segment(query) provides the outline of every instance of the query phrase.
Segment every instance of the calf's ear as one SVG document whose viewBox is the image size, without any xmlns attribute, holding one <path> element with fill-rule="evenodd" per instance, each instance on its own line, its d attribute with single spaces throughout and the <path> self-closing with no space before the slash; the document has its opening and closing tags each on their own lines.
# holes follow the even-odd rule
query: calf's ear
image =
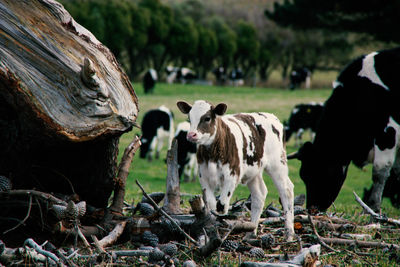
<svg viewBox="0 0 400 267">
<path fill-rule="evenodd" d="M 216 115 L 220 115 L 220 116 L 224 114 L 225 113 L 227 109 L 227 105 L 225 103 L 221 103 L 219 104 L 214 108 L 214 112 Z"/>
<path fill-rule="evenodd" d="M 190 111 L 192 107 L 191 105 L 184 101 L 178 101 L 177 104 L 177 106 L 182 113 L 184 114 L 188 114 Z"/>
</svg>

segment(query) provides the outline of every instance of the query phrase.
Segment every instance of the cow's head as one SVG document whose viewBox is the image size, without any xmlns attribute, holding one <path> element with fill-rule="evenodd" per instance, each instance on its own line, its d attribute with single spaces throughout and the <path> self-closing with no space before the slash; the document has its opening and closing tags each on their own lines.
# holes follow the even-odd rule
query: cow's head
<svg viewBox="0 0 400 267">
<path fill-rule="evenodd" d="M 203 100 L 198 100 L 192 106 L 186 102 L 182 101 L 177 102 L 177 105 L 180 111 L 185 114 L 188 114 L 190 125 L 190 129 L 187 135 L 187 140 L 197 144 L 204 145 L 210 145 L 214 140 L 216 134 L 217 126 L 216 117 L 223 115 L 226 111 L 228 105 L 221 103 L 214 107 L 213 105 Z"/>
<path fill-rule="evenodd" d="M 307 141 L 299 150 L 296 154 L 288 155 L 288 159 L 298 158 L 301 161 L 300 176 L 306 186 L 307 208 L 311 210 L 316 210 L 324 211 L 329 208 L 336 198 L 342 186 L 346 176 L 348 164 L 342 163 L 336 159 L 331 157 L 328 152 L 322 152 L 315 148 L 315 145 Z"/>
</svg>

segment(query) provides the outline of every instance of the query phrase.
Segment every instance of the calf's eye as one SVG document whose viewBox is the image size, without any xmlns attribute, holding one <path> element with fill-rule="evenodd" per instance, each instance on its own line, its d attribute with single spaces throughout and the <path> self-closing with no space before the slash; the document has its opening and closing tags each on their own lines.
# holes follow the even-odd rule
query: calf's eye
<svg viewBox="0 0 400 267">
<path fill-rule="evenodd" d="M 204 120 L 206 121 L 204 122 L 210 122 L 211 120 L 211 118 L 210 117 L 206 117 Z"/>
</svg>

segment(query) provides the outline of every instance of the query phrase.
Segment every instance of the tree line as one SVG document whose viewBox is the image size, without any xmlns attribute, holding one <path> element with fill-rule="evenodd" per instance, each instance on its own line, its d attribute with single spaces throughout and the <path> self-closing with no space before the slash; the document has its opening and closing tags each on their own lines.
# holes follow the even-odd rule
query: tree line
<svg viewBox="0 0 400 267">
<path fill-rule="evenodd" d="M 306 67 L 312 71 L 318 69 L 325 70 L 342 68 L 350 59 L 354 46 L 354 38 L 343 32 L 333 32 L 322 29 L 309 30 L 305 29 L 295 30 L 281 27 L 270 21 L 259 26 L 239 14 L 240 19 L 228 18 L 209 8 L 206 4 L 199 0 L 187 0 L 174 3 L 164 3 L 159 0 L 63 0 L 62 3 L 76 21 L 88 29 L 103 43 L 112 51 L 124 67 L 131 78 L 135 79 L 150 67 L 155 69 L 161 76 L 166 65 L 184 66 L 194 69 L 200 78 L 205 78 L 215 68 L 221 66 L 228 70 L 240 66 L 246 79 L 256 76 L 262 81 L 266 81 L 273 70 L 279 69 L 284 79 L 294 67 Z M 268 17 L 262 14 L 263 20 L 268 21 Z"/>
</svg>

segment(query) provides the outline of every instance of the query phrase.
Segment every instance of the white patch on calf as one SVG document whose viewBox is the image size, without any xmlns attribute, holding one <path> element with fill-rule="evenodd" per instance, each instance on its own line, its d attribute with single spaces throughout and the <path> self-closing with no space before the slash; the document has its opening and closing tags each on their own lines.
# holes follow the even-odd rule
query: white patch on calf
<svg viewBox="0 0 400 267">
<path fill-rule="evenodd" d="M 358 74 L 359 76 L 368 78 L 371 82 L 377 84 L 381 86 L 387 90 L 389 90 L 389 89 L 381 80 L 375 69 L 375 62 L 374 57 L 379 53 L 375 52 L 374 52 L 369 54 L 363 59 L 362 68 Z"/>
</svg>

